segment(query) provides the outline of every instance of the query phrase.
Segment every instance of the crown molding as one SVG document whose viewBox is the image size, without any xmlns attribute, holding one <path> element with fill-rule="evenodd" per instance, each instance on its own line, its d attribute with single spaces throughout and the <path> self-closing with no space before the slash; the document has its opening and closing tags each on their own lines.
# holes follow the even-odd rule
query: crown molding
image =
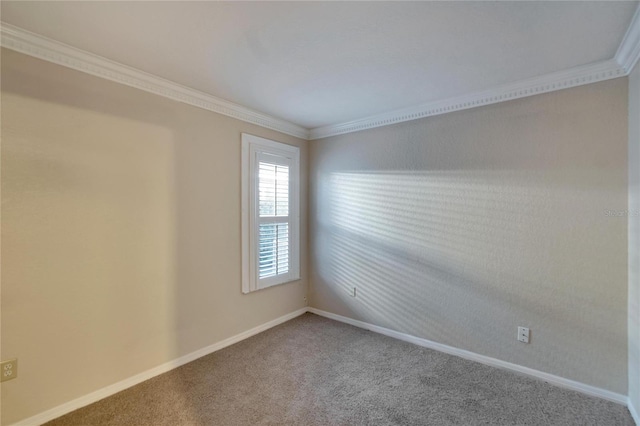
<svg viewBox="0 0 640 426">
<path fill-rule="evenodd" d="M 613 59 L 548 74 L 504 85 L 497 86 L 490 89 L 440 101 L 436 101 L 348 122 L 315 128 L 310 130 L 309 139 L 312 140 L 409 121 L 413 120 L 506 101 L 583 85 L 625 76 L 627 72 Z"/>
<path fill-rule="evenodd" d="M 314 128 L 310 130 L 290 122 L 264 114 L 208 94 L 70 46 L 6 23 L 0 22 L 0 45 L 7 48 L 38 58 L 191 105 L 304 139 L 312 140 L 384 126 L 521 98 L 625 76 L 629 74 L 640 57 L 640 7 L 639 5 L 614 59 L 594 63 L 507 84 L 457 97 L 436 101 L 342 123 Z"/>
<path fill-rule="evenodd" d="M 616 62 L 624 69 L 625 74 L 629 74 L 632 70 L 640 58 L 640 4 L 636 10 L 628 29 L 616 53 L 615 58 Z"/>
<path fill-rule="evenodd" d="M 0 45 L 9 49 L 109 80 L 139 89 L 197 107 L 304 139 L 308 139 L 308 129 L 281 119 L 273 117 L 179 84 L 56 41 L 9 24 L 0 22 Z"/>
</svg>

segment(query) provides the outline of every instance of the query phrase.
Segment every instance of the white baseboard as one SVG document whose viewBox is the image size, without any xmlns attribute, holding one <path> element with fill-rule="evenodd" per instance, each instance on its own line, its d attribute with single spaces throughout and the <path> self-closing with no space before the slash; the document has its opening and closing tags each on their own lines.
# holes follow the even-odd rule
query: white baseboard
<svg viewBox="0 0 640 426">
<path fill-rule="evenodd" d="M 565 388 L 618 403 L 627 406 L 635 422 L 640 426 L 640 418 L 637 411 L 626 396 L 603 389 L 522 366 L 406 334 L 382 327 L 310 307 L 305 307 L 256 327 L 156 367 L 131 377 L 13 424 L 12 426 L 29 426 L 40 425 L 68 413 L 98 401 L 133 386 L 209 354 L 215 352 L 308 312 L 401 340 L 487 365 L 513 371 Z"/>
<path fill-rule="evenodd" d="M 640 426 L 640 416 L 634 405 L 631 400 L 627 400 L 627 407 L 629 411 L 637 426 Z"/>
<path fill-rule="evenodd" d="M 445 353 L 491 366 L 513 371 L 565 388 L 577 391 L 588 395 L 598 397 L 627 406 L 628 400 L 627 396 L 540 371 L 457 348 L 410 335 L 389 329 L 328 312 L 314 308 L 308 308 L 309 312 L 331 319 L 335 320 L 391 337 Z"/>
<path fill-rule="evenodd" d="M 244 340 L 268 329 L 288 321 L 307 312 L 306 307 L 293 312 L 236 335 L 173 360 L 151 369 L 68 402 L 18 422 L 12 426 L 31 426 L 40 425 L 68 413 L 110 396 L 159 375 L 202 357 Z"/>
</svg>

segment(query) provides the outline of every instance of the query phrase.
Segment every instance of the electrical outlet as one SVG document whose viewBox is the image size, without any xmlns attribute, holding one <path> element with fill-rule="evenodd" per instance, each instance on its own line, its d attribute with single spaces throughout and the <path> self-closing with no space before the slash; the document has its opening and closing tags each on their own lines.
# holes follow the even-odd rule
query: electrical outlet
<svg viewBox="0 0 640 426">
<path fill-rule="evenodd" d="M 530 332 L 529 328 L 523 327 L 518 327 L 518 335 L 517 337 L 518 341 L 525 343 L 529 343 Z"/>
<path fill-rule="evenodd" d="M 350 296 L 355 298 L 357 294 L 357 292 L 356 287 L 353 287 L 351 292 L 350 295 Z"/>
<path fill-rule="evenodd" d="M 17 377 L 17 359 L 13 359 L 9 360 L 0 362 L 0 370 L 1 374 L 0 378 L 0 382 L 2 382 L 13 379 Z"/>
</svg>

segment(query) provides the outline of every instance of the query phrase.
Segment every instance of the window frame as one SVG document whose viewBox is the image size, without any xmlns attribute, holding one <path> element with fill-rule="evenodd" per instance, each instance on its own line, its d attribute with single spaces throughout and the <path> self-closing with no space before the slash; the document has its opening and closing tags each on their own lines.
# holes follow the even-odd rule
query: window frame
<svg viewBox="0 0 640 426">
<path fill-rule="evenodd" d="M 290 145 L 249 134 L 242 133 L 242 171 L 241 205 L 242 217 L 242 290 L 244 294 L 295 281 L 300 279 L 300 147 Z M 285 158 L 290 162 L 289 177 L 289 213 L 288 217 L 289 229 L 289 264 L 287 273 L 259 279 L 258 274 L 259 218 L 258 185 L 258 164 L 257 157 L 263 154 Z"/>
</svg>

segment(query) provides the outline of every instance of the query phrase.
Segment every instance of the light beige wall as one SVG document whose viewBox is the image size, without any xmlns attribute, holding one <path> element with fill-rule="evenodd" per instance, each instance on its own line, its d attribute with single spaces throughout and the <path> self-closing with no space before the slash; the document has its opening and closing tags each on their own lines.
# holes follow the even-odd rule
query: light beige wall
<svg viewBox="0 0 640 426">
<path fill-rule="evenodd" d="M 5 50 L 2 55 L 2 358 L 19 358 L 19 378 L 2 384 L 2 423 L 8 425 L 304 307 L 307 289 L 306 178 L 308 151 L 305 141 Z M 240 163 L 241 131 L 301 146 L 302 178 L 302 280 L 247 295 L 241 295 L 240 198 Z"/>
<path fill-rule="evenodd" d="M 619 214 L 627 209 L 627 78 L 622 78 L 562 91 L 314 141 L 310 153 L 311 306 L 417 336 L 625 394 L 627 390 L 627 217 L 606 215 L 606 209 Z M 517 325 L 531 328 L 531 344 L 516 341 Z M 354 285 L 357 289 L 357 298 L 348 295 Z"/>
<path fill-rule="evenodd" d="M 636 413 L 640 414 L 640 65 L 636 65 L 629 77 L 629 145 L 628 154 L 629 168 L 629 213 L 628 221 L 629 249 L 629 278 L 628 282 L 629 300 L 628 306 L 629 314 L 629 399 L 634 408 Z"/>
</svg>

